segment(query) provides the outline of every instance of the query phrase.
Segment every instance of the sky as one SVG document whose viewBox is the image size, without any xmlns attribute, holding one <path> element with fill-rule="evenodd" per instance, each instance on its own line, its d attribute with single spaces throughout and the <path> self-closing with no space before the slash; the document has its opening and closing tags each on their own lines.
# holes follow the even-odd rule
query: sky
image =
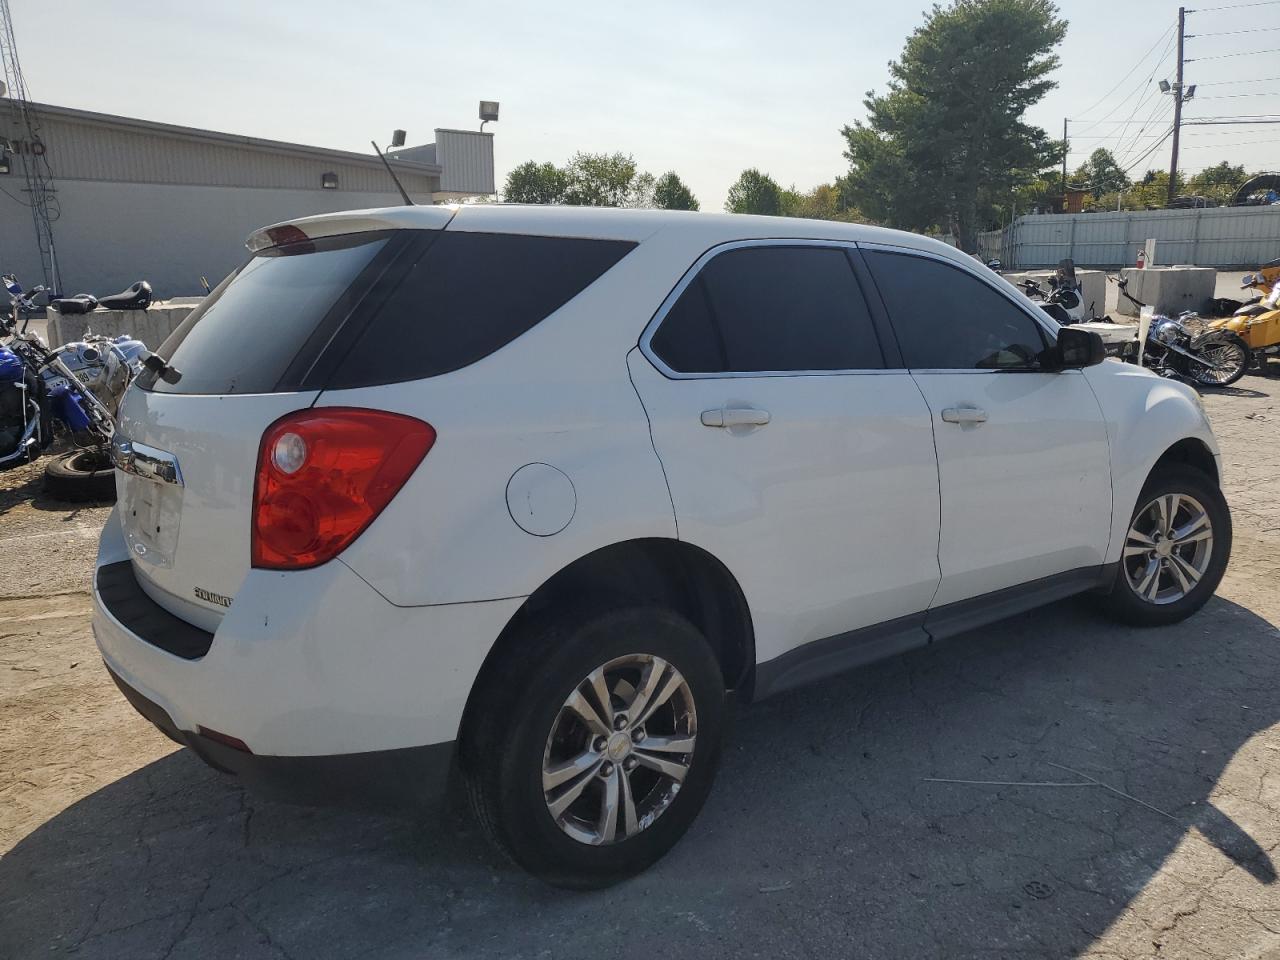
<svg viewBox="0 0 1280 960">
<path fill-rule="evenodd" d="M 643 170 L 680 173 L 707 210 L 718 210 L 740 170 L 753 166 L 804 190 L 845 172 L 841 126 L 865 116 L 864 94 L 885 89 L 888 61 L 898 56 L 909 33 L 922 23 L 927 0 L 916 3 L 714 0 L 628 4 L 571 0 L 538 4 L 500 0 L 477 4 L 400 0 L 217 0 L 211 3 L 128 0 L 10 0 L 19 52 L 32 100 L 245 135 L 367 152 L 369 139 L 386 142 L 395 128 L 407 129 L 409 145 L 431 141 L 434 127 L 476 128 L 478 100 L 499 100 L 502 119 L 492 125 L 499 187 L 508 170 L 527 159 L 564 163 L 575 151 L 630 153 Z M 1124 166 L 1168 168 L 1169 143 L 1142 157 L 1171 122 L 1172 99 L 1155 92 L 1155 80 L 1173 77 L 1172 31 L 1178 7 L 1162 0 L 1067 0 L 1059 5 L 1070 25 L 1055 78 L 1059 85 L 1026 118 L 1060 137 L 1063 117 L 1072 117 L 1072 168 L 1098 146 L 1117 148 Z M 1280 28 L 1280 2 L 1256 3 L 1245 9 L 1189 13 L 1187 81 L 1199 86 L 1186 118 L 1280 112 Z M 1186 128 L 1180 166 L 1192 171 L 1225 159 L 1252 169 L 1280 169 L 1280 124 Z"/>
</svg>

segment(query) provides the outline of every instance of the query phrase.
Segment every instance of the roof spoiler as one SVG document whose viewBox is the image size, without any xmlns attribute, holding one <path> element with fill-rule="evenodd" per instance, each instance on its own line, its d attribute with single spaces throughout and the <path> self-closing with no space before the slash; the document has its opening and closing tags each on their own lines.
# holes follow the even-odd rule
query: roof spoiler
<svg viewBox="0 0 1280 960">
<path fill-rule="evenodd" d="M 247 238 L 245 246 L 252 253 L 288 243 L 346 234 L 399 229 L 434 230 L 444 229 L 457 212 L 457 205 L 425 206 L 416 205 L 409 207 L 398 207 L 336 212 L 281 222 L 255 230 Z"/>
</svg>

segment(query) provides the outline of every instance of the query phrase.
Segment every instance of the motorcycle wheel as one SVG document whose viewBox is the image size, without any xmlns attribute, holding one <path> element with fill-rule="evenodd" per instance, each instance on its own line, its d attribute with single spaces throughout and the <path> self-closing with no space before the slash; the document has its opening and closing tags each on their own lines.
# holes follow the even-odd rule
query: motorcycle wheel
<svg viewBox="0 0 1280 960">
<path fill-rule="evenodd" d="M 1203 348 L 1200 352 L 1201 356 L 1212 364 L 1207 367 L 1192 363 L 1194 369 L 1189 372 L 1193 380 L 1198 384 L 1206 386 L 1227 386 L 1234 383 L 1243 377 L 1249 365 L 1251 353 L 1243 339 L 1235 335 L 1230 335 Z"/>
<path fill-rule="evenodd" d="M 94 449 L 76 449 L 53 458 L 45 465 L 43 491 L 51 498 L 67 502 L 85 502 L 89 501 L 110 502 L 116 499 L 114 468 L 102 452 Z"/>
</svg>

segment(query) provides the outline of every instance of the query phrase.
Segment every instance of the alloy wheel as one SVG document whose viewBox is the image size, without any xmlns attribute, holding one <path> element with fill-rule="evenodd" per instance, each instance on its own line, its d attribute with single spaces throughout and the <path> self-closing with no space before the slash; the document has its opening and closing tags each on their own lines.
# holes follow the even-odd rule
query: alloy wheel
<svg viewBox="0 0 1280 960">
<path fill-rule="evenodd" d="M 583 844 L 603 845 L 621 842 L 647 829 L 668 809 L 678 793 L 692 761 L 697 733 L 696 707 L 690 686 L 676 666 L 656 656 L 632 654 L 611 660 L 585 677 L 563 702 L 549 734 L 543 758 L 542 787 L 549 814 L 563 832 Z"/>
<path fill-rule="evenodd" d="M 1198 382 L 1210 385 L 1222 385 L 1236 377 L 1240 370 L 1248 365 L 1248 353 L 1236 342 L 1221 342 L 1202 349 L 1200 356 L 1208 365 L 1195 370 L 1195 378 Z"/>
<path fill-rule="evenodd" d="M 1214 540 L 1211 520 L 1203 505 L 1197 499 L 1185 494 L 1169 493 L 1158 496 L 1137 512 L 1127 533 L 1122 560 L 1127 581 L 1136 596 L 1146 602 L 1159 605 L 1174 603 L 1189 594 L 1205 575 L 1212 555 Z"/>
</svg>

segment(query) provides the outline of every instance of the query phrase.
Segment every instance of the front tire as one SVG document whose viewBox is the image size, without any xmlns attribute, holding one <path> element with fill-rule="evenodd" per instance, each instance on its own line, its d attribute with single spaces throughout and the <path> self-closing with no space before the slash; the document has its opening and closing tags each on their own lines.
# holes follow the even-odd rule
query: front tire
<svg viewBox="0 0 1280 960">
<path fill-rule="evenodd" d="M 568 614 L 542 628 L 528 627 L 513 647 L 517 652 L 488 679 L 469 713 L 462 746 L 462 769 L 474 813 L 490 838 L 519 865 L 553 885 L 579 889 L 605 887 L 639 873 L 660 859 L 690 827 L 711 788 L 718 760 L 725 705 L 725 688 L 720 666 L 704 636 L 687 620 L 671 611 L 654 607 L 632 607 L 607 612 Z"/>
<path fill-rule="evenodd" d="M 1201 356 L 1212 365 L 1207 367 L 1194 363 L 1189 363 L 1191 378 L 1199 385 L 1214 387 L 1224 387 L 1235 383 L 1244 376 L 1250 364 L 1251 352 L 1248 346 L 1242 338 L 1234 334 L 1229 335 L 1201 349 Z"/>
<path fill-rule="evenodd" d="M 1232 523 L 1226 500 L 1216 483 L 1199 470 L 1184 465 L 1157 470 L 1148 480 L 1140 495 L 1129 525 L 1116 578 L 1104 602 L 1110 613 L 1123 621 L 1142 626 L 1160 626 L 1179 622 L 1199 610 L 1216 590 L 1225 571 L 1232 544 Z"/>
</svg>

